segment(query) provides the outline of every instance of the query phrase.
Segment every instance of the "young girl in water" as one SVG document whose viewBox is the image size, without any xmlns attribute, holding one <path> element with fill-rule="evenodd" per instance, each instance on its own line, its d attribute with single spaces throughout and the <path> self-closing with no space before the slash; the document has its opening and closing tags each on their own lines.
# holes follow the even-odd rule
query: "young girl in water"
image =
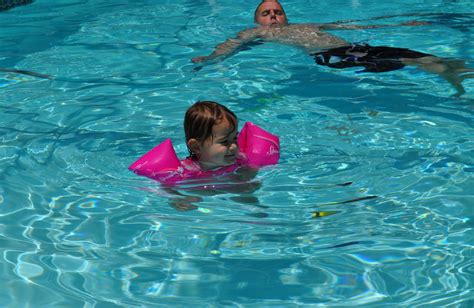
<svg viewBox="0 0 474 308">
<path fill-rule="evenodd" d="M 172 184 L 185 180 L 213 177 L 227 173 L 231 173 L 241 166 L 247 166 L 254 170 L 258 167 L 277 163 L 279 158 L 279 141 L 278 137 L 267 132 L 251 122 L 246 122 L 238 136 L 238 121 L 236 115 L 226 107 L 218 103 L 210 101 L 201 101 L 192 105 L 186 112 L 184 122 L 184 128 L 187 147 L 190 155 L 185 159 L 179 161 L 169 138 L 144 155 L 128 168 L 140 175 L 146 176 L 166 184 Z"/>
<path fill-rule="evenodd" d="M 170 205 L 179 210 L 190 210 L 198 207 L 195 203 L 201 200 L 200 195 L 204 195 L 220 193 L 235 193 L 239 194 L 230 198 L 236 201 L 258 207 L 258 199 L 251 193 L 260 187 L 260 181 L 252 181 L 256 174 L 259 166 L 277 164 L 279 157 L 279 142 L 278 137 L 267 132 L 248 121 L 238 135 L 238 120 L 235 114 L 226 107 L 218 103 L 210 101 L 201 101 L 192 105 L 186 112 L 184 120 L 184 127 L 186 143 L 190 155 L 182 161 L 178 159 L 169 138 L 141 157 L 128 168 L 136 173 L 163 182 L 165 190 L 170 194 Z M 207 178 L 203 181 L 194 182 L 192 187 L 174 187 L 175 183 L 185 180 L 191 180 Z M 219 179 L 214 177 L 228 173 L 230 175 Z"/>
</svg>

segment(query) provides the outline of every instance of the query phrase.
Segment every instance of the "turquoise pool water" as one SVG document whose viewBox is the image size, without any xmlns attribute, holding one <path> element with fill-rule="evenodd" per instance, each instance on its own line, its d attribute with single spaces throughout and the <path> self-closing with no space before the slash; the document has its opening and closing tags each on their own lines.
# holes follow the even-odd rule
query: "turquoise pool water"
<svg viewBox="0 0 474 308">
<path fill-rule="evenodd" d="M 219 63 L 194 72 L 191 57 L 208 54 L 216 44 L 252 24 L 252 12 L 258 1 L 212 1 L 38 0 L 31 4 L 0 13 L 0 66 L 52 75 L 52 80 L 0 71 L 0 278 L 0 307 L 148 307 L 193 306 L 200 307 L 295 307 L 307 306 L 362 307 L 473 307 L 473 289 L 474 85 L 472 79 L 464 82 L 468 93 L 457 99 L 453 90 L 443 79 L 411 67 L 384 74 L 361 74 L 315 66 L 313 59 L 296 48 L 271 44 L 257 46 Z M 181 212 L 169 204 L 174 196 L 151 180 L 134 175 L 126 169 L 139 156 L 169 136 L 173 141 L 179 156 L 186 156 L 182 120 L 185 109 L 198 99 L 212 99 L 226 104 L 239 116 L 241 124 L 249 120 L 281 136 L 282 156 L 279 165 L 262 169 L 250 184 L 254 193 L 207 192 L 194 210 Z M 398 23 L 414 19 L 431 22 L 430 26 L 347 31 L 336 33 L 349 41 L 405 47 L 445 57 L 463 59 L 473 68 L 473 28 L 472 1 L 420 1 L 396 0 L 386 4 L 374 0 L 300 1 L 284 1 L 291 22 L 326 22 L 351 19 L 369 19 L 389 14 L 399 16 L 375 22 Z M 183 186 L 180 193 L 194 198 L 196 193 Z"/>
</svg>

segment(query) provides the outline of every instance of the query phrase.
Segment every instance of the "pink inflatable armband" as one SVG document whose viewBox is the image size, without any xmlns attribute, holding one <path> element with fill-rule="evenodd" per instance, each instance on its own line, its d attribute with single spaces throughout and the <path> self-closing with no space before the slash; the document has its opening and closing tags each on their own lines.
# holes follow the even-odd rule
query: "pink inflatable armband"
<svg viewBox="0 0 474 308">
<path fill-rule="evenodd" d="M 240 152 L 244 153 L 247 159 L 247 164 L 251 166 L 260 166 L 277 164 L 280 156 L 280 146 L 278 137 L 264 130 L 258 126 L 250 122 L 246 122 L 239 135 L 238 142 Z"/>
<path fill-rule="evenodd" d="M 168 138 L 157 146 L 145 154 L 131 165 L 127 168 L 139 175 L 148 177 L 163 182 L 172 182 L 180 179 L 181 177 L 177 173 L 182 167 L 181 163 L 178 158 L 174 150 L 171 140 Z"/>
<path fill-rule="evenodd" d="M 211 171 L 204 171 L 199 169 L 198 164 L 189 158 L 184 160 L 180 161 L 177 156 L 170 139 L 167 139 L 135 161 L 128 169 L 139 175 L 148 177 L 164 183 L 174 183 L 182 180 L 189 179 L 207 177 L 233 171 L 241 165 L 248 165 L 254 167 L 276 164 L 279 159 L 279 138 L 250 122 L 246 122 L 238 137 L 238 144 L 244 160 L 239 160 L 233 165 L 224 167 Z"/>
</svg>

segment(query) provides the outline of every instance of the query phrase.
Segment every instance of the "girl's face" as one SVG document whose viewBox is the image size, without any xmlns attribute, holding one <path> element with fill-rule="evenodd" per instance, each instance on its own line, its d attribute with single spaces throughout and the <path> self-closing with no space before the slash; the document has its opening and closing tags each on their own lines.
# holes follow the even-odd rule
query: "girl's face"
<svg viewBox="0 0 474 308">
<path fill-rule="evenodd" d="M 214 125 L 212 132 L 212 138 L 209 138 L 203 142 L 199 143 L 199 148 L 197 152 L 198 160 L 201 166 L 204 170 L 208 170 L 220 167 L 234 164 L 239 150 L 237 143 L 237 128 L 232 129 L 230 124 L 225 118 L 218 124 Z"/>
</svg>

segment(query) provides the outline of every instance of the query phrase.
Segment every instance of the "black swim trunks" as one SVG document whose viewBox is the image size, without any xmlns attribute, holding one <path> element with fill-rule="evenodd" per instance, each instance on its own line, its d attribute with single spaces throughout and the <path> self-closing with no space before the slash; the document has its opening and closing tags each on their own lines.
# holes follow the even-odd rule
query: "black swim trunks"
<svg viewBox="0 0 474 308">
<path fill-rule="evenodd" d="M 365 67 L 365 69 L 357 72 L 376 72 L 374 73 L 386 72 L 400 69 L 405 66 L 400 59 L 403 58 L 414 59 L 433 55 L 418 52 L 409 49 L 380 46 L 374 47 L 367 45 L 356 45 L 352 46 L 346 46 L 330 49 L 326 51 L 310 54 L 314 57 L 317 64 L 339 69 L 350 67 L 355 67 L 360 66 Z"/>
</svg>

